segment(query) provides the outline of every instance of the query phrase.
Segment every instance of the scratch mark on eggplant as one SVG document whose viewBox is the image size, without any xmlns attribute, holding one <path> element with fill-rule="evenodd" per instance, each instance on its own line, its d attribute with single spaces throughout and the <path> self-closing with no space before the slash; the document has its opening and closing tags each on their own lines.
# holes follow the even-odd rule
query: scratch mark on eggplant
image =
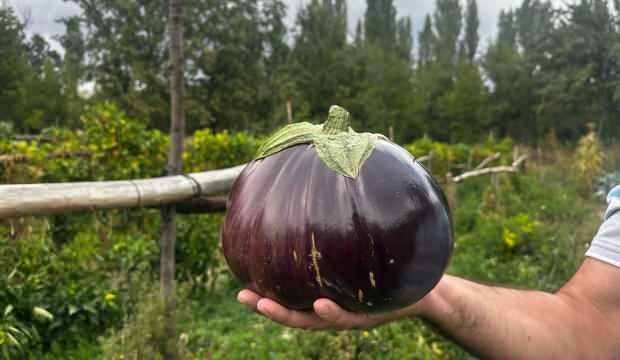
<svg viewBox="0 0 620 360">
<path fill-rule="evenodd" d="M 374 239 L 370 233 L 368 233 L 368 235 L 370 239 L 370 250 L 371 258 L 374 258 L 375 247 L 375 243 Z"/>
<path fill-rule="evenodd" d="M 376 288 L 376 285 L 375 276 L 374 272 L 369 272 L 369 279 L 372 287 L 375 288 Z"/>
<path fill-rule="evenodd" d="M 361 289 L 358 289 L 358 300 L 361 304 L 363 301 L 364 294 L 363 291 Z"/>
<path fill-rule="evenodd" d="M 317 249 L 316 244 L 315 237 L 314 233 L 311 233 L 311 237 L 312 245 L 311 253 L 310 255 L 312 259 L 313 266 L 315 273 L 315 278 L 320 287 L 323 287 L 323 282 L 321 277 L 320 270 L 318 262 L 319 259 L 321 259 L 321 254 Z"/>
<path fill-rule="evenodd" d="M 295 250 L 293 250 L 293 257 L 296 264 L 298 261 L 298 259 L 297 254 Z"/>
<path fill-rule="evenodd" d="M 326 286 L 333 289 L 338 292 L 342 294 L 344 294 L 344 291 L 339 287 L 332 283 L 326 279 L 323 278 L 322 280 L 325 285 Z"/>
</svg>

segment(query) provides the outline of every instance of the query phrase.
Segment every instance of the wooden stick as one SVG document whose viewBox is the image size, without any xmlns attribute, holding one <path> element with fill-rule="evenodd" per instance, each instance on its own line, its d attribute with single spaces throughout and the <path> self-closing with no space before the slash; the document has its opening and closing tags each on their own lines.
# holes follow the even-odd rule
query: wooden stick
<svg viewBox="0 0 620 360">
<path fill-rule="evenodd" d="M 56 137 L 41 135 L 14 135 L 14 140 L 19 141 L 33 141 L 44 142 L 49 143 L 57 141 Z"/>
<path fill-rule="evenodd" d="M 289 99 L 286 104 L 287 116 L 287 123 L 290 124 L 293 122 L 293 116 L 292 105 L 292 101 Z"/>
<path fill-rule="evenodd" d="M 39 216 L 99 209 L 132 208 L 172 204 L 198 197 L 228 192 L 245 165 L 231 168 L 184 175 L 143 180 L 98 182 L 65 183 L 49 184 L 17 185 L 0 185 L 0 219 L 35 215 Z"/>
<path fill-rule="evenodd" d="M 470 171 L 453 178 L 454 183 L 459 183 L 469 178 L 474 177 L 492 174 L 503 173 L 514 173 L 518 171 L 520 166 L 524 163 L 528 156 L 523 156 L 518 159 L 510 166 L 501 166 L 486 168 L 475 170 Z"/>
<path fill-rule="evenodd" d="M 491 156 L 490 156 L 484 160 L 477 166 L 473 169 L 476 170 L 478 170 L 483 168 L 489 164 L 489 163 L 498 159 L 501 157 L 501 153 L 498 152 Z"/>
<path fill-rule="evenodd" d="M 433 155 L 432 151 L 431 153 L 429 153 L 429 154 L 416 159 L 415 159 L 416 161 L 421 163 L 422 162 L 428 161 L 432 159 Z"/>
</svg>

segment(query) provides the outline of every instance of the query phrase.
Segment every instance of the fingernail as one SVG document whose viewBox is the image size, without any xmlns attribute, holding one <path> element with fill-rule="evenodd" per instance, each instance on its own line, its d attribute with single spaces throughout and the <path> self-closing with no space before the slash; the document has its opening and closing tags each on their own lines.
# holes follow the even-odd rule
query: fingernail
<svg viewBox="0 0 620 360">
<path fill-rule="evenodd" d="M 246 295 L 244 291 L 242 291 L 238 293 L 237 298 L 238 302 L 242 303 L 246 303 L 245 302 L 247 299 Z"/>
</svg>

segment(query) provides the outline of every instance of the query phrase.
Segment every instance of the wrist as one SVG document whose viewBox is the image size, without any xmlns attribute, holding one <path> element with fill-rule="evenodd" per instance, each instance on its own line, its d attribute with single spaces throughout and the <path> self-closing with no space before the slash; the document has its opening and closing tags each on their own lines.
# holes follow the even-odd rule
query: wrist
<svg viewBox="0 0 620 360">
<path fill-rule="evenodd" d="M 444 275 L 438 284 L 424 297 L 420 300 L 414 304 L 410 305 L 406 310 L 406 316 L 417 317 L 428 319 L 435 311 L 441 302 L 440 297 L 441 288 L 444 287 L 448 277 Z"/>
</svg>

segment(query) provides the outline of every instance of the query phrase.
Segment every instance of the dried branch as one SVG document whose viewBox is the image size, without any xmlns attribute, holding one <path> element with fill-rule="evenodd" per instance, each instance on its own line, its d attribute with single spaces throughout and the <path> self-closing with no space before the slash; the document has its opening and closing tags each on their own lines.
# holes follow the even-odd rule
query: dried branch
<svg viewBox="0 0 620 360">
<path fill-rule="evenodd" d="M 16 135 L 12 138 L 17 141 L 34 141 L 50 143 L 57 141 L 56 137 L 41 135 Z"/>
<path fill-rule="evenodd" d="M 501 157 L 501 153 L 498 152 L 491 156 L 490 156 L 484 160 L 477 166 L 474 169 L 474 170 L 478 170 L 483 168 L 489 164 L 490 163 L 500 158 Z"/>
<path fill-rule="evenodd" d="M 416 158 L 416 161 L 420 163 L 423 162 L 431 160 L 433 157 L 433 153 L 431 152 L 427 155 L 423 156 L 419 158 Z"/>
<path fill-rule="evenodd" d="M 475 170 L 470 171 L 462 174 L 453 178 L 453 183 L 459 183 L 469 178 L 492 174 L 503 173 L 516 173 L 519 169 L 522 164 L 527 160 L 527 156 L 522 156 L 514 162 L 511 166 L 502 166 L 492 167 Z"/>
</svg>

